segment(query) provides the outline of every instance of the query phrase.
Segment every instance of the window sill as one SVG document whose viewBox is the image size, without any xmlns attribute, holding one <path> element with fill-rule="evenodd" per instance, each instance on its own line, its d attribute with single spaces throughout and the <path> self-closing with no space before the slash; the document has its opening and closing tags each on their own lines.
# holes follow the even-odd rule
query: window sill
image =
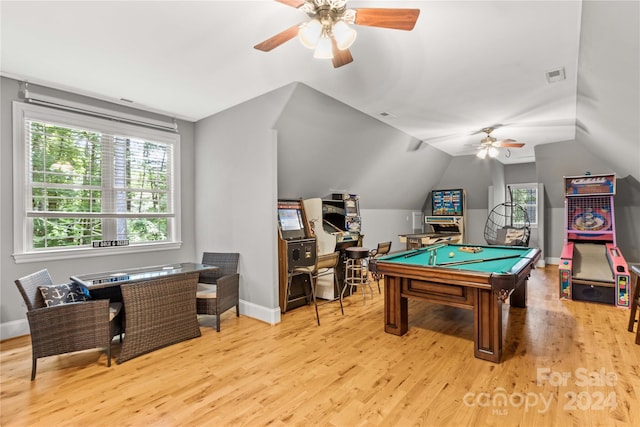
<svg viewBox="0 0 640 427">
<path fill-rule="evenodd" d="M 181 248 L 183 242 L 172 242 L 170 243 L 160 243 L 104 248 L 69 248 L 54 250 L 45 250 L 36 252 L 22 253 L 17 253 L 12 255 L 16 264 L 36 262 L 74 259 L 114 255 L 126 255 L 134 253 L 149 252 L 165 250 L 175 250 Z"/>
</svg>

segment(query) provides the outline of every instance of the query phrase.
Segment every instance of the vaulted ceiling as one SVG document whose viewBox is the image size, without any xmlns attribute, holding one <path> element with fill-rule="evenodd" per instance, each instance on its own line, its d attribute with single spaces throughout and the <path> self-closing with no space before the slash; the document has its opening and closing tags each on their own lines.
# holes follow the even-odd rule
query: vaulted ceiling
<svg viewBox="0 0 640 427">
<path fill-rule="evenodd" d="M 602 149 L 595 137 L 617 124 L 610 143 L 626 150 L 639 146 L 638 126 L 620 115 L 638 113 L 638 2 L 521 1 L 348 1 L 347 7 L 418 8 L 421 12 L 413 32 L 357 26 L 358 36 L 351 50 L 354 62 L 334 70 L 329 60 L 317 60 L 296 38 L 267 53 L 253 49 L 254 45 L 293 25 L 309 19 L 302 11 L 272 0 L 250 1 L 41 1 L 1 1 L 2 75 L 165 113 L 194 122 L 292 82 L 300 82 L 400 130 L 420 141 L 408 149 L 421 150 L 425 143 L 453 156 L 474 154 L 483 127 L 497 125 L 493 136 L 527 143 L 523 149 L 502 150 L 500 160 L 504 163 L 533 162 L 535 145 L 582 139 L 590 150 L 607 152 L 622 174 L 634 174 L 634 163 L 610 147 Z M 549 84 L 547 72 L 562 69 L 566 79 Z M 612 66 L 623 57 L 623 70 Z M 582 99 L 583 118 L 577 114 Z M 603 114 L 608 122 L 597 122 Z"/>
</svg>

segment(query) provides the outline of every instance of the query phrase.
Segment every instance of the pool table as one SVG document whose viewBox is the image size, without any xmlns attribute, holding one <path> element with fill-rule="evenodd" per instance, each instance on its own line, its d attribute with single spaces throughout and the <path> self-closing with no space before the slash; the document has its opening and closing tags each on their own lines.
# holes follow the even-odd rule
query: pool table
<svg viewBox="0 0 640 427">
<path fill-rule="evenodd" d="M 509 296 L 511 306 L 526 307 L 526 286 L 528 277 L 540 257 L 541 249 L 510 246 L 491 246 L 460 244 L 438 244 L 418 249 L 393 253 L 372 261 L 369 267 L 371 271 L 383 274 L 385 278 L 384 310 L 385 314 L 385 332 L 402 336 L 408 331 L 408 299 L 420 300 L 474 310 L 474 357 L 500 364 L 502 353 L 502 304 Z"/>
</svg>

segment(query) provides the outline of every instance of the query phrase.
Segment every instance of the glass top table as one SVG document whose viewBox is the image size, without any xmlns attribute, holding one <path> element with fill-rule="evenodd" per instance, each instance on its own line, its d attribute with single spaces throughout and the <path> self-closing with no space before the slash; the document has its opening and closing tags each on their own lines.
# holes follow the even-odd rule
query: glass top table
<svg viewBox="0 0 640 427">
<path fill-rule="evenodd" d="M 196 293 L 200 273 L 219 269 L 215 266 L 189 262 L 118 270 L 108 272 L 94 273 L 71 276 L 71 280 L 87 287 L 94 297 L 116 300 L 122 299 L 125 317 L 124 326 L 124 339 L 116 361 L 119 363 L 176 343 L 201 336 L 196 310 Z"/>
<path fill-rule="evenodd" d="M 97 289 L 121 284 L 139 282 L 168 276 L 187 273 L 208 271 L 218 269 L 218 267 L 210 265 L 188 262 L 180 263 L 152 266 L 123 269 L 113 271 L 71 276 L 71 280 L 75 282 L 83 285 L 90 289 Z"/>
</svg>

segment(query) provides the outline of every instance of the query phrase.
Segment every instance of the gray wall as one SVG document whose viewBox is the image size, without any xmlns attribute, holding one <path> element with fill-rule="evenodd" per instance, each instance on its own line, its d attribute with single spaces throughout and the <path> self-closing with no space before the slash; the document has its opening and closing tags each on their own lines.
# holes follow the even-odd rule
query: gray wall
<svg viewBox="0 0 640 427">
<path fill-rule="evenodd" d="M 197 231 L 195 247 L 198 253 L 205 251 L 230 251 L 241 253 L 239 262 L 241 313 L 272 323 L 280 322 L 278 275 L 276 213 L 277 191 L 277 152 L 278 136 L 273 127 L 295 86 L 289 85 L 200 121 L 196 124 L 196 155 L 194 164 L 196 176 L 195 225 Z"/>
<path fill-rule="evenodd" d="M 364 235 L 363 242 L 363 246 L 369 249 L 375 249 L 378 243 L 388 241 L 392 242 L 391 251 L 396 251 L 406 248 L 405 244 L 401 244 L 398 235 L 412 233 L 412 210 L 378 209 L 361 209 L 362 231 Z"/>
<path fill-rule="evenodd" d="M 603 164 L 614 170 L 620 178 L 625 178 L 629 175 L 640 181 L 640 65 L 640 1 L 583 1 L 580 37 L 576 114 L 580 125 L 575 140 L 581 144 L 580 151 L 588 151 Z"/>
<path fill-rule="evenodd" d="M 488 213 L 489 190 L 491 186 L 498 187 L 504 184 L 504 179 L 501 175 L 504 168 L 502 164 L 492 159 L 479 159 L 475 155 L 454 157 L 438 181 L 429 191 L 436 189 L 447 189 L 464 188 L 466 195 L 465 240 L 470 243 L 484 243 L 484 228 Z M 425 214 L 431 214 L 431 195 L 429 194 L 423 206 Z"/>
<path fill-rule="evenodd" d="M 379 242 L 392 241 L 392 250 L 401 249 L 398 235 L 412 232 L 411 211 L 420 211 L 423 202 L 453 157 L 425 144 L 415 151 L 409 148 L 417 145 L 417 141 L 400 131 L 303 84 L 296 84 L 288 101 L 275 125 L 278 133 L 278 198 L 305 198 L 324 197 L 335 192 L 346 192 L 359 195 L 364 237 L 363 245 L 373 249 Z"/>
<path fill-rule="evenodd" d="M 418 209 L 451 160 L 451 156 L 423 143 L 420 149 L 413 151 L 409 149 L 418 142 L 406 134 L 311 88 L 303 84 L 298 84 L 276 124 L 278 132 L 278 193 L 281 198 L 305 198 L 322 197 L 337 191 L 345 191 L 360 196 L 360 207 L 364 209 Z"/>
<path fill-rule="evenodd" d="M 536 164 L 532 162 L 533 163 L 514 164 L 504 165 L 504 179 L 507 185 L 508 184 L 533 183 L 537 182 L 537 173 Z"/>
<path fill-rule="evenodd" d="M 640 182 L 630 175 L 625 178 L 618 178 L 616 194 L 614 201 L 617 236 L 617 243 L 623 254 L 627 262 L 640 263 Z"/>
<path fill-rule="evenodd" d="M 18 100 L 19 82 L 4 77 L 0 79 L 0 121 L 1 125 L 0 138 L 0 198 L 3 202 L 0 207 L 0 328 L 1 338 L 29 333 L 25 318 L 26 308 L 14 283 L 15 279 L 44 268 L 49 270 L 55 282 L 67 282 L 70 275 L 140 266 L 183 261 L 195 261 L 195 255 L 193 243 L 195 231 L 194 224 L 194 124 L 187 122 L 178 121 L 181 140 L 181 157 L 182 247 L 178 250 L 167 250 L 125 255 L 101 255 L 97 252 L 95 257 L 82 258 L 81 261 L 72 259 L 62 261 L 32 262 L 16 264 L 12 256 L 13 248 L 13 173 L 12 100 Z M 100 107 L 107 107 L 123 112 L 154 118 L 159 116 L 148 113 L 56 90 L 30 85 L 32 91 L 59 98 Z"/>
</svg>

